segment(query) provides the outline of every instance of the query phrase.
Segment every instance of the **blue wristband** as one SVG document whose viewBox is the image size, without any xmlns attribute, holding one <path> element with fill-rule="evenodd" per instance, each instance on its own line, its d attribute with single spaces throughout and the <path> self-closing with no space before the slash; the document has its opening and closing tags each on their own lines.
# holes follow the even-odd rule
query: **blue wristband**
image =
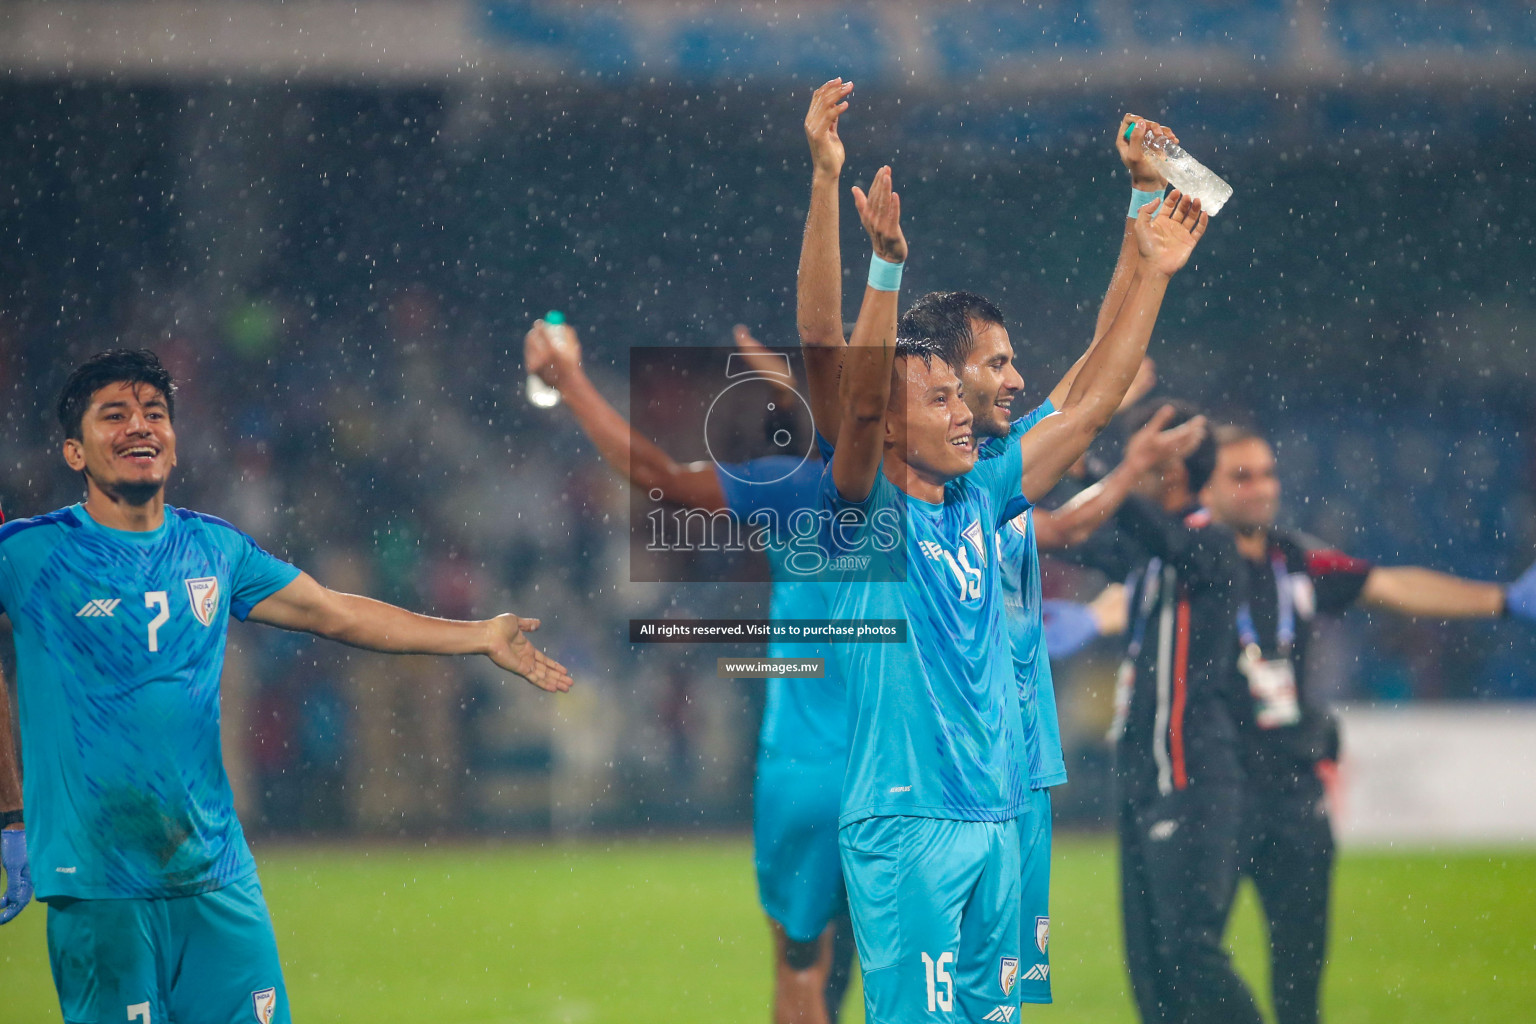
<svg viewBox="0 0 1536 1024">
<path fill-rule="evenodd" d="M 893 263 L 885 261 L 876 254 L 872 253 L 870 268 L 868 278 L 868 287 L 878 291 L 892 292 L 899 291 L 904 263 Z"/>
<path fill-rule="evenodd" d="M 1154 191 L 1141 191 L 1133 188 L 1127 218 L 1135 218 L 1143 206 L 1150 202 L 1156 201 L 1161 202 L 1165 196 L 1165 189 Z"/>
</svg>

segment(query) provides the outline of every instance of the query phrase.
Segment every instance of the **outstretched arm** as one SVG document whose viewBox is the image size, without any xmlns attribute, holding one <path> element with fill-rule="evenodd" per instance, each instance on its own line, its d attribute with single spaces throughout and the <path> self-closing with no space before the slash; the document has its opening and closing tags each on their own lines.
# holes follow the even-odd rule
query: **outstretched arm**
<svg viewBox="0 0 1536 1024">
<path fill-rule="evenodd" d="M 826 438 L 836 438 L 840 421 L 839 374 L 846 342 L 843 333 L 839 223 L 839 182 L 845 154 L 838 132 L 838 117 L 848 109 L 853 83 L 838 78 L 826 83 L 814 92 L 804 125 L 813 163 L 812 189 L 797 278 L 797 322 L 807 370 L 811 406 L 816 429 Z"/>
<path fill-rule="evenodd" d="M 1168 458 L 1183 458 L 1195 450 L 1205 436 L 1206 422 L 1204 416 L 1197 416 L 1172 429 L 1163 429 L 1176 410 L 1171 406 L 1164 406 L 1128 440 L 1122 460 L 1111 472 L 1058 509 L 1043 515 L 1041 509 L 1034 509 L 1037 545 L 1042 550 L 1053 550 L 1081 544 L 1118 510 L 1142 475 Z"/>
<path fill-rule="evenodd" d="M 569 327 L 557 338 L 540 319 L 525 336 L 525 359 L 528 371 L 558 389 L 584 433 L 593 441 L 603 460 L 641 492 L 661 491 L 663 500 L 708 511 L 724 509 L 725 502 L 715 470 L 710 463 L 679 464 L 651 440 L 633 432 L 630 424 L 601 396 L 583 370 L 579 340 Z"/>
<path fill-rule="evenodd" d="M 1412 616 L 1446 619 L 1498 617 L 1505 611 L 1505 588 L 1499 584 L 1471 580 L 1419 567 L 1374 567 L 1367 576 L 1359 601 L 1366 606 L 1394 611 Z"/>
<path fill-rule="evenodd" d="M 1135 230 L 1138 248 L 1137 275 L 1109 330 L 1092 348 L 1056 414 L 1048 416 L 1024 435 L 1020 445 L 1023 464 L 1023 494 L 1033 502 L 1046 494 L 1111 419 L 1140 368 L 1170 277 L 1182 268 L 1206 229 L 1209 217 L 1201 212 L 1198 200 L 1191 201 L 1176 191 L 1168 196 L 1154 219 L 1151 203 L 1137 214 Z"/>
<path fill-rule="evenodd" d="M 1127 113 L 1116 129 L 1114 140 L 1117 153 L 1131 176 L 1133 191 L 1154 194 L 1162 191 L 1166 184 L 1160 175 L 1157 162 L 1148 158 L 1144 142 L 1148 135 L 1161 136 L 1177 142 L 1177 136 L 1161 124 Z M 1094 333 L 1094 344 L 1108 331 L 1132 286 L 1138 267 L 1138 253 L 1134 232 L 1136 210 L 1133 206 L 1127 213 L 1117 260 L 1097 317 Z M 1074 364 L 1051 392 L 1050 399 L 1059 407 L 1065 399 L 1072 383 L 1087 357 L 1086 351 Z M 1133 125 L 1128 136 L 1126 130 Z"/>
<path fill-rule="evenodd" d="M 422 615 L 366 597 L 332 591 L 302 572 L 294 581 L 254 606 L 249 615 L 251 620 L 289 630 L 307 632 L 356 647 L 385 653 L 454 655 L 483 654 L 504 670 L 522 677 L 541 689 L 564 692 L 573 682 L 565 667 L 534 648 L 524 634 L 538 629 L 540 621 L 506 614 L 482 621 L 448 620 Z"/>
<path fill-rule="evenodd" d="M 889 405 L 894 362 L 898 291 L 876 288 L 873 282 L 867 286 L 861 309 L 846 356 L 840 386 L 842 411 L 832 468 L 833 481 L 844 500 L 862 502 L 873 488 L 883 458 L 885 417 Z M 900 197 L 893 191 L 891 169 L 885 165 L 876 175 L 867 197 L 857 186 L 852 190 L 860 218 L 871 239 L 876 257 L 889 264 L 904 264 L 908 248 L 900 227 Z"/>
</svg>

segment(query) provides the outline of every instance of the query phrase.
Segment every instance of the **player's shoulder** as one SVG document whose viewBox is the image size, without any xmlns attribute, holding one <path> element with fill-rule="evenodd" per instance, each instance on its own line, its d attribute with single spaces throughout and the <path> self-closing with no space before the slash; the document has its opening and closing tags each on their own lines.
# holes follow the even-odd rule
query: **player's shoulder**
<svg viewBox="0 0 1536 1024">
<path fill-rule="evenodd" d="M 69 530 L 78 528 L 80 524 L 74 513 L 73 507 L 68 507 L 33 517 L 11 521 L 0 525 L 0 546 L 31 533 L 34 540 L 44 535 L 32 532 L 42 528 L 51 527 L 55 529 Z"/>
<path fill-rule="evenodd" d="M 220 540 L 232 541 L 255 542 L 250 536 L 228 521 L 213 515 L 189 509 L 167 506 L 167 515 L 182 528 L 195 530 L 206 533 Z"/>
</svg>

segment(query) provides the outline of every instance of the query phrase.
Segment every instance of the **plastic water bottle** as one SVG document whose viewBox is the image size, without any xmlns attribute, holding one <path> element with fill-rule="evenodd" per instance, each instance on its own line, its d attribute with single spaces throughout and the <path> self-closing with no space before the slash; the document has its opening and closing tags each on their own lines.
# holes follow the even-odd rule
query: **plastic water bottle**
<svg viewBox="0 0 1536 1024">
<path fill-rule="evenodd" d="M 1220 212 L 1233 193 L 1233 188 L 1224 180 L 1166 137 L 1149 134 L 1143 136 L 1143 146 L 1159 163 L 1162 177 L 1172 186 L 1191 198 L 1200 200 L 1203 212 L 1213 216 Z"/>
<path fill-rule="evenodd" d="M 536 374 L 529 373 L 526 382 L 526 395 L 529 403 L 535 407 L 543 409 L 553 408 L 561 402 L 561 395 L 558 389 L 546 383 Z M 568 329 L 563 313 L 551 310 L 544 318 L 547 330 L 551 337 L 551 343 L 557 347 L 568 343 Z"/>
</svg>

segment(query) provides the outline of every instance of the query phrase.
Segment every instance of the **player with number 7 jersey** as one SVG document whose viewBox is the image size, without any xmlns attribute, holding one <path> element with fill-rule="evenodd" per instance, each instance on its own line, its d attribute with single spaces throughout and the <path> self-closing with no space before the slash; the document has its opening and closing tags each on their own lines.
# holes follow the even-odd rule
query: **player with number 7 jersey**
<svg viewBox="0 0 1536 1024">
<path fill-rule="evenodd" d="M 272 927 L 222 762 L 218 698 L 229 615 L 394 653 L 479 654 L 544 689 L 564 691 L 572 684 L 564 668 L 533 648 L 524 634 L 540 623 L 507 615 L 474 623 L 435 619 L 366 598 L 331 591 L 220 519 L 165 505 L 163 491 L 176 459 L 176 435 L 171 423 L 174 383 L 152 352 L 114 351 L 92 358 L 73 372 L 58 403 L 65 461 L 85 479 L 87 497 L 81 504 L 0 527 L 0 613 L 11 619 L 17 652 L 24 804 L 33 821 L 29 863 L 37 897 L 48 903 L 49 959 L 66 1021 L 248 1020 L 284 1024 L 291 1019 Z M 9 746 L 0 748 L 0 780 L 15 777 Z M 0 804 L 0 824 L 12 825 L 18 809 Z"/>
</svg>

